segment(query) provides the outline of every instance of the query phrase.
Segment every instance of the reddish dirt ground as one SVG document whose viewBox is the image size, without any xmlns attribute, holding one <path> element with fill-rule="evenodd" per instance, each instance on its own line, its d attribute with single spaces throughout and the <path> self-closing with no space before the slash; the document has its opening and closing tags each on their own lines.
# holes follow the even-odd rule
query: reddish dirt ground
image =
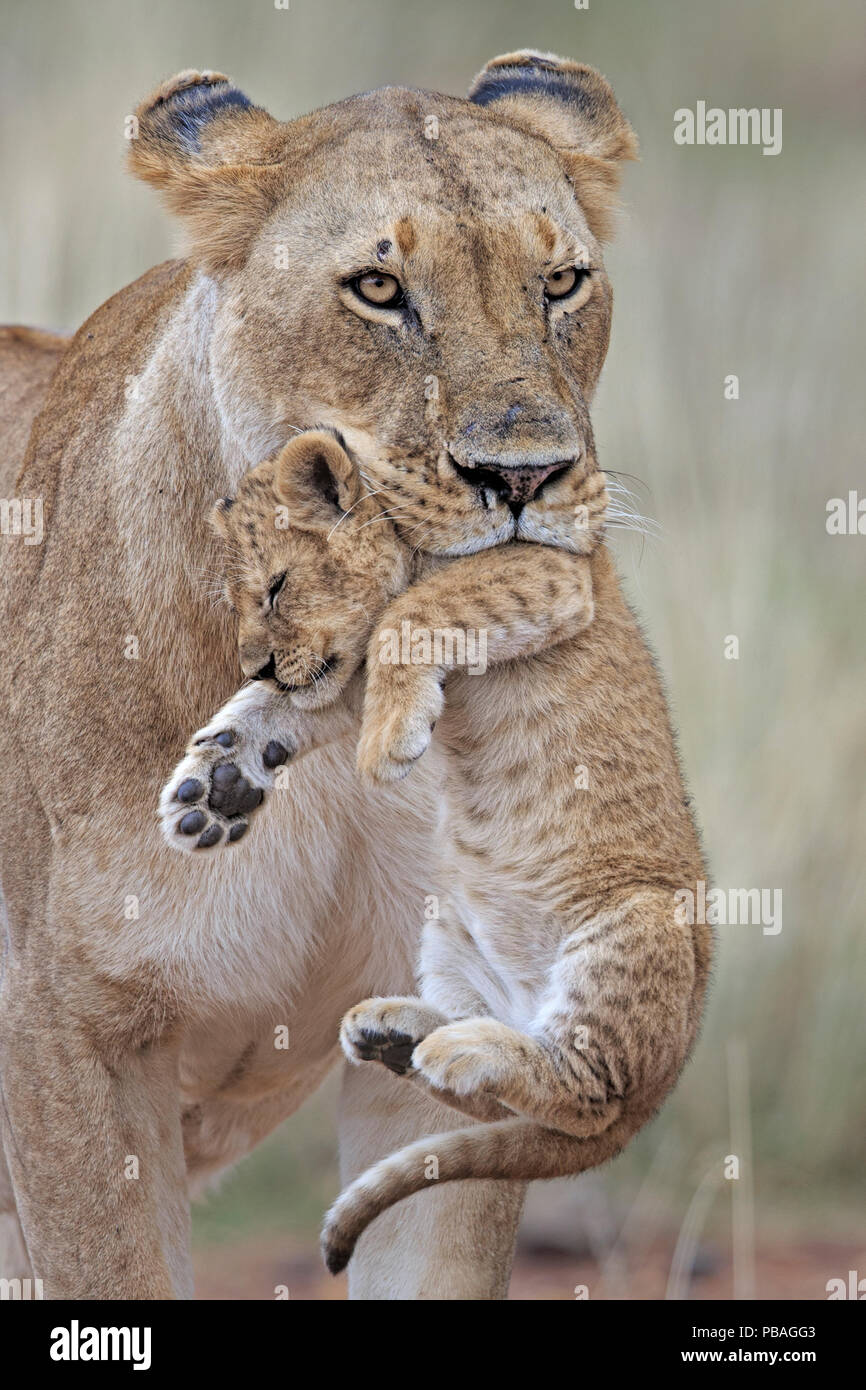
<svg viewBox="0 0 866 1390">
<path fill-rule="evenodd" d="M 198 1300 L 244 1300 L 273 1299 L 276 1286 L 287 1286 L 291 1300 L 341 1300 L 346 1298 L 346 1278 L 330 1279 L 308 1247 L 292 1250 L 287 1240 L 250 1242 L 200 1249 L 195 1259 Z M 671 1244 L 661 1243 L 641 1253 L 622 1257 L 615 1276 L 605 1277 L 598 1263 L 588 1258 L 572 1258 L 559 1254 L 521 1252 L 516 1260 L 510 1293 L 511 1300 L 573 1300 L 576 1286 L 586 1285 L 593 1299 L 632 1299 L 659 1300 L 665 1297 L 673 1250 Z M 862 1245 L 815 1241 L 761 1248 L 757 1253 L 755 1286 L 758 1299 L 825 1300 L 827 1279 L 839 1277 L 847 1279 L 849 1270 L 866 1270 L 866 1251 Z M 701 1249 L 689 1294 L 691 1300 L 732 1299 L 732 1272 L 728 1255 L 708 1247 Z"/>
</svg>

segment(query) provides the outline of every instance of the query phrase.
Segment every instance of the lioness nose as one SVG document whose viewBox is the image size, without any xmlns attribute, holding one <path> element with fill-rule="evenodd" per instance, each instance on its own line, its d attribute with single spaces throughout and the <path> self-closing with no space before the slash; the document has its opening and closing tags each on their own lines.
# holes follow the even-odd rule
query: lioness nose
<svg viewBox="0 0 866 1390">
<path fill-rule="evenodd" d="M 463 464 L 452 459 L 455 469 L 461 477 L 471 485 L 480 489 L 491 488 L 509 507 L 516 516 L 529 501 L 537 497 L 543 486 L 554 478 L 562 475 L 573 465 L 574 459 L 564 459 L 535 463 L 530 460 L 509 465 L 486 457 L 477 461 L 468 458 Z"/>
</svg>

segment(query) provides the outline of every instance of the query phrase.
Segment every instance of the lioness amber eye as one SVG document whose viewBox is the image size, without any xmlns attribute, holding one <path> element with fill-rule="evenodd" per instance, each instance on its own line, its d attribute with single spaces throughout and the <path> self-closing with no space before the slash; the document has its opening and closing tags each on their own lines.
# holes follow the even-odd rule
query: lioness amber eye
<svg viewBox="0 0 866 1390">
<path fill-rule="evenodd" d="M 554 272 L 546 278 L 545 285 L 546 296 L 550 299 L 556 299 L 563 298 L 570 294 L 585 277 L 588 272 L 572 267 L 568 267 Z"/>
<path fill-rule="evenodd" d="M 397 307 L 402 303 L 403 295 L 400 283 L 394 276 L 377 272 L 368 272 L 356 278 L 351 282 L 357 293 L 368 302 L 381 307 Z"/>
</svg>

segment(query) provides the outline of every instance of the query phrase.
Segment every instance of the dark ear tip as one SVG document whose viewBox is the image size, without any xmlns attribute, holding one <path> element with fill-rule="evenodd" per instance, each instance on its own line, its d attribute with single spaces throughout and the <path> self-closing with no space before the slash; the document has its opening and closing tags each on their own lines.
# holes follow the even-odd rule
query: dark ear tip
<svg viewBox="0 0 866 1390">
<path fill-rule="evenodd" d="M 230 84 L 230 80 L 225 74 L 208 70 L 203 71 L 187 69 L 176 74 L 161 84 L 140 106 L 138 114 L 144 114 L 168 103 L 181 94 L 199 88 L 210 88 Z"/>
<path fill-rule="evenodd" d="M 205 127 L 215 118 L 228 111 L 256 110 L 245 94 L 231 84 L 230 80 L 222 73 L 187 70 L 166 81 L 140 105 L 137 112 L 143 145 L 173 145 L 194 153 L 200 152 L 200 137 Z M 131 153 L 134 162 L 137 142 L 133 142 Z"/>
<path fill-rule="evenodd" d="M 306 431 L 307 434 L 317 434 L 330 436 L 338 445 L 345 454 L 351 454 L 342 431 L 338 427 L 327 424 L 318 423 L 312 426 L 310 430 Z"/>
<path fill-rule="evenodd" d="M 507 103 L 502 109 L 508 120 L 518 124 L 529 124 L 560 151 L 614 162 L 637 157 L 637 141 L 606 78 L 591 66 L 549 53 L 524 50 L 492 59 L 473 81 L 468 94 L 471 102 L 482 107 L 495 107 L 500 100 Z"/>
<path fill-rule="evenodd" d="M 473 79 L 468 92 L 468 99 L 478 104 L 486 104 L 486 93 L 494 87 L 500 88 L 503 82 L 518 82 L 536 70 L 555 71 L 567 65 L 567 60 L 559 59 L 556 55 L 543 53 L 533 50 L 521 50 L 511 53 L 501 55 L 490 60 Z"/>
</svg>

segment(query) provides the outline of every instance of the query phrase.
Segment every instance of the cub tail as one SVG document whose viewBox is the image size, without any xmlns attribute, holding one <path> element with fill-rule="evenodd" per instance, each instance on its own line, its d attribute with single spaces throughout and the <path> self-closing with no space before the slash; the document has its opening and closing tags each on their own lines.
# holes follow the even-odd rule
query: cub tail
<svg viewBox="0 0 866 1390">
<path fill-rule="evenodd" d="M 399 1201 L 430 1186 L 432 1182 L 446 1182 L 468 1179 L 541 1179 L 572 1175 L 600 1164 L 620 1151 L 632 1128 L 617 1120 L 601 1134 L 581 1139 L 547 1129 L 530 1120 L 518 1118 L 481 1124 L 431 1136 L 406 1146 L 369 1168 L 345 1189 L 326 1216 L 321 1239 L 323 1256 L 330 1273 L 337 1274 L 347 1266 L 360 1235 L 375 1218 Z M 435 1176 L 429 1170 L 434 1159 L 437 1165 Z"/>
</svg>

